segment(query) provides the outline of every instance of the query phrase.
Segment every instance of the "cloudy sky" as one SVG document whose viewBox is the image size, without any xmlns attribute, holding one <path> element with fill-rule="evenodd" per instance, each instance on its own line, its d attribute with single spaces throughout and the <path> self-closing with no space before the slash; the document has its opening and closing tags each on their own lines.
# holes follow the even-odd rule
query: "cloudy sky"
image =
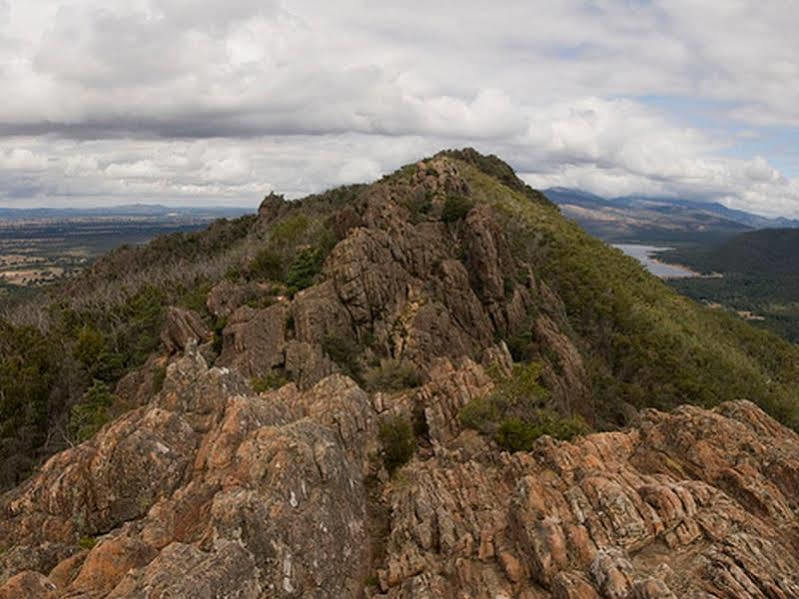
<svg viewBox="0 0 799 599">
<path fill-rule="evenodd" d="M 795 0 L 629 0 L 371 1 L 339 0 L 0 0 L 0 206 L 99 205 L 139 202 L 254 205 L 271 189 L 295 197 L 343 183 L 366 181 L 444 147 L 472 146 L 504 157 L 532 186 L 577 186 L 606 196 L 633 193 L 707 198 L 760 213 L 799 216 L 799 18 Z"/>
</svg>

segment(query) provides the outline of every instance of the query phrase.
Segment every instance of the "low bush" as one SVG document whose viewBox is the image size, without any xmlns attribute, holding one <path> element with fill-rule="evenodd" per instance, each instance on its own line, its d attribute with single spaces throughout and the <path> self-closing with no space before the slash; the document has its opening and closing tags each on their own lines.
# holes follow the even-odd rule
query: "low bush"
<svg viewBox="0 0 799 599">
<path fill-rule="evenodd" d="M 72 407 L 68 427 L 71 437 L 77 442 L 82 442 L 93 436 L 110 418 L 110 409 L 114 401 L 114 397 L 106 384 L 101 381 L 95 381 L 93 385 L 87 390 L 79 402 Z"/>
<path fill-rule="evenodd" d="M 277 281 L 282 281 L 284 277 L 282 258 L 278 252 L 270 247 L 264 247 L 258 251 L 248 266 L 248 274 L 250 278 Z"/>
<path fill-rule="evenodd" d="M 163 388 L 164 383 L 166 376 L 166 366 L 159 366 L 153 370 L 151 387 L 154 394 L 159 393 Z"/>
<path fill-rule="evenodd" d="M 440 219 L 446 223 L 451 223 L 464 218 L 474 205 L 473 201 L 463 196 L 449 196 L 445 201 Z"/>
<path fill-rule="evenodd" d="M 396 391 L 420 386 L 422 382 L 421 375 L 417 367 L 406 361 L 394 359 L 381 360 L 380 366 L 368 369 L 364 376 L 364 382 L 368 390 L 373 391 L 379 390 L 384 391 Z"/>
<path fill-rule="evenodd" d="M 266 374 L 261 377 L 253 377 L 250 381 L 251 386 L 256 393 L 259 393 L 280 388 L 288 382 L 288 380 L 284 373 L 275 371 Z"/>
<path fill-rule="evenodd" d="M 290 293 L 295 293 L 312 285 L 316 282 L 316 278 L 321 272 L 325 257 L 327 252 L 321 247 L 313 247 L 304 249 L 297 253 L 289 267 L 286 274 L 285 281 L 289 288 Z"/>
<path fill-rule="evenodd" d="M 84 536 L 79 539 L 77 545 L 82 549 L 87 550 L 91 550 L 97 543 L 97 538 L 89 536 Z"/>
<path fill-rule="evenodd" d="M 588 432 L 589 428 L 583 420 L 576 416 L 562 416 L 543 407 L 549 394 L 539 383 L 541 365 L 537 363 L 516 364 L 510 377 L 499 384 L 495 391 L 487 397 L 475 399 L 466 404 L 460 413 L 460 421 L 464 427 L 473 429 L 493 438 L 504 449 L 510 451 L 529 451 L 534 441 L 542 435 L 550 435 L 559 439 L 570 439 L 576 435 Z"/>
<path fill-rule="evenodd" d="M 396 416 L 380 424 L 379 437 L 382 448 L 383 463 L 390 474 L 410 460 L 414 453 L 415 447 L 415 441 L 411 424 L 406 418 Z"/>
<path fill-rule="evenodd" d="M 579 416 L 565 417 L 548 410 L 537 410 L 526 418 L 513 417 L 503 420 L 494 436 L 495 441 L 504 449 L 511 452 L 520 451 L 531 451 L 534 441 L 545 434 L 560 440 L 570 440 L 576 436 L 589 432 L 589 427 Z"/>
</svg>

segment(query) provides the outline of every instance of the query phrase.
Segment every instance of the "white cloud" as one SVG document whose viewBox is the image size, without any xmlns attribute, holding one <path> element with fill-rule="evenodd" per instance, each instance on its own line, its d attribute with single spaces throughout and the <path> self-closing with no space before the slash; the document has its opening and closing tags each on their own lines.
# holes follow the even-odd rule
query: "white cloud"
<svg viewBox="0 0 799 599">
<path fill-rule="evenodd" d="M 799 39 L 793 2 L 655 0 L 646 3 L 614 0 L 535 3 L 512 0 L 496 7 L 469 1 L 382 3 L 257 0 L 216 0 L 199 3 L 186 0 L 31 0 L 13 3 L 0 0 L 0 85 L 6 92 L 0 107 L 0 197 L 4 203 L 99 201 L 218 201 L 253 204 L 270 188 L 295 196 L 335 184 L 369 179 L 437 149 L 472 144 L 505 157 L 537 185 L 566 184 L 604 193 L 681 193 L 713 198 L 758 211 L 799 214 L 797 184 L 774 168 L 775 156 L 762 149 L 730 158 L 733 145 L 764 138 L 767 126 L 799 127 Z M 680 109 L 669 110 L 670 97 L 689 107 L 700 101 L 712 118 L 684 120 Z"/>
</svg>

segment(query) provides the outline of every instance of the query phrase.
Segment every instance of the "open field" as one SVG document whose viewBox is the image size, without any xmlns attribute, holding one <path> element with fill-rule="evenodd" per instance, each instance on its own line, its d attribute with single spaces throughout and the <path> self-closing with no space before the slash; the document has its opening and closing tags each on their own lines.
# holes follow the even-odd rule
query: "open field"
<svg viewBox="0 0 799 599">
<path fill-rule="evenodd" d="M 189 212 L 180 214 L 118 215 L 87 215 L 32 218 L 0 218 L 0 301 L 28 294 L 37 288 L 74 275 L 87 266 L 98 256 L 120 246 L 142 244 L 159 235 L 199 230 L 207 226 L 216 215 L 199 215 Z M 232 210 L 230 215 L 241 214 L 243 210 Z"/>
</svg>

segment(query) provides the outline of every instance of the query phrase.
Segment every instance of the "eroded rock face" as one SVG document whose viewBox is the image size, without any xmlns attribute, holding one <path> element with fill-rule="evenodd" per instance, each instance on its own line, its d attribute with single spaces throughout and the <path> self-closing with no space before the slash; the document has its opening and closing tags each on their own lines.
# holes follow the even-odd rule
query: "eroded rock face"
<svg viewBox="0 0 799 599">
<path fill-rule="evenodd" d="M 461 218 L 449 225 L 439 219 L 447 194 L 456 193 L 468 198 L 472 192 L 452 161 L 436 158 L 421 165 L 409 184 L 378 183 L 364 191 L 358 198 L 359 216 L 341 230 L 343 237 L 326 258 L 321 281 L 263 310 L 240 304 L 254 283 L 220 282 L 208 296 L 208 309 L 218 317 L 227 316 L 221 354 L 216 364 L 237 368 L 245 377 L 261 377 L 272 374 L 289 374 L 301 389 L 307 389 L 327 375 L 340 370 L 351 371 L 354 363 L 363 370 L 387 357 L 412 363 L 425 374 L 437 357 L 480 360 L 483 351 L 498 339 L 520 334 L 539 339 L 543 345 L 556 341 L 557 365 L 546 372 L 556 403 L 567 406 L 581 405 L 589 390 L 581 355 L 566 333 L 562 308 L 545 285 L 536 281 L 529 266 L 514 259 L 509 240 L 491 208 L 478 202 Z M 355 346 L 349 365 L 333 364 L 338 357 L 328 354 L 330 342 Z M 411 214 L 410 204 L 430 198 L 429 218 Z M 264 206 L 280 207 L 282 203 L 270 200 Z"/>
<path fill-rule="evenodd" d="M 168 354 L 185 350 L 189 343 L 201 344 L 210 340 L 212 334 L 198 314 L 191 310 L 175 307 L 170 307 L 167 312 L 165 324 L 161 332 L 160 338 Z"/>
<path fill-rule="evenodd" d="M 226 369 L 208 367 L 196 349 L 169 366 L 163 389 L 148 406 L 135 410 L 102 430 L 92 441 L 53 457 L 28 484 L 5 497 L 0 539 L 14 542 L 0 557 L 1 592 L 12 593 L 18 588 L 36 588 L 36 596 L 137 597 L 165 596 L 206 597 L 317 596 L 317 589 L 326 589 L 330 596 L 355 596 L 362 585 L 368 554 L 365 478 L 371 474 L 370 462 L 376 452 L 377 420 L 366 393 L 343 375 L 328 377 L 303 394 L 293 384 L 261 397 L 253 395 L 239 375 Z M 79 550 L 85 543 L 95 544 L 88 552 Z"/>
<path fill-rule="evenodd" d="M 434 596 L 437 583 L 431 572 L 450 581 L 471 597 L 599 597 L 611 599 L 637 597 L 799 597 L 798 547 L 795 480 L 791 475 L 799 459 L 799 439 L 747 401 L 723 405 L 715 412 L 687 406 L 670 415 L 652 411 L 645 413 L 640 431 L 595 434 L 570 444 L 541 438 L 534 452 L 488 458 L 487 453 L 458 449 L 420 464 L 408 474 L 412 481 L 392 490 L 392 522 L 386 567 L 380 570 L 381 585 L 387 597 L 411 597 L 413 592 Z"/>
<path fill-rule="evenodd" d="M 799 523 L 795 498 L 799 492 L 799 438 L 746 401 L 725 404 L 713 411 L 686 406 L 671 413 L 643 412 L 639 429 L 590 435 L 570 443 L 541 438 L 531 453 L 503 454 L 475 432 L 461 430 L 457 414 L 466 401 L 490 392 L 493 384 L 481 365 L 469 359 L 435 361 L 428 381 L 419 390 L 370 396 L 345 376 L 333 373 L 303 392 L 294 383 L 256 397 L 236 371 L 210 367 L 192 347 L 187 355 L 169 366 L 163 389 L 151 402 L 108 425 L 91 441 L 53 457 L 32 480 L 3 498 L 0 538 L 7 544 L 0 558 L 0 597 L 82 598 L 163 597 L 414 597 L 664 599 L 674 597 L 799 597 Z M 422 452 L 390 479 L 380 470 L 379 419 L 394 413 L 421 414 L 432 451 Z M 485 353 L 492 366 L 508 361 L 501 345 Z"/>
<path fill-rule="evenodd" d="M 245 306 L 238 309 L 231 315 L 223 332 L 224 346 L 218 362 L 221 365 L 234 367 L 245 376 L 262 376 L 276 366 L 282 365 L 285 360 L 284 356 L 286 332 L 286 323 L 288 316 L 287 306 L 279 303 L 260 310 Z"/>
</svg>

